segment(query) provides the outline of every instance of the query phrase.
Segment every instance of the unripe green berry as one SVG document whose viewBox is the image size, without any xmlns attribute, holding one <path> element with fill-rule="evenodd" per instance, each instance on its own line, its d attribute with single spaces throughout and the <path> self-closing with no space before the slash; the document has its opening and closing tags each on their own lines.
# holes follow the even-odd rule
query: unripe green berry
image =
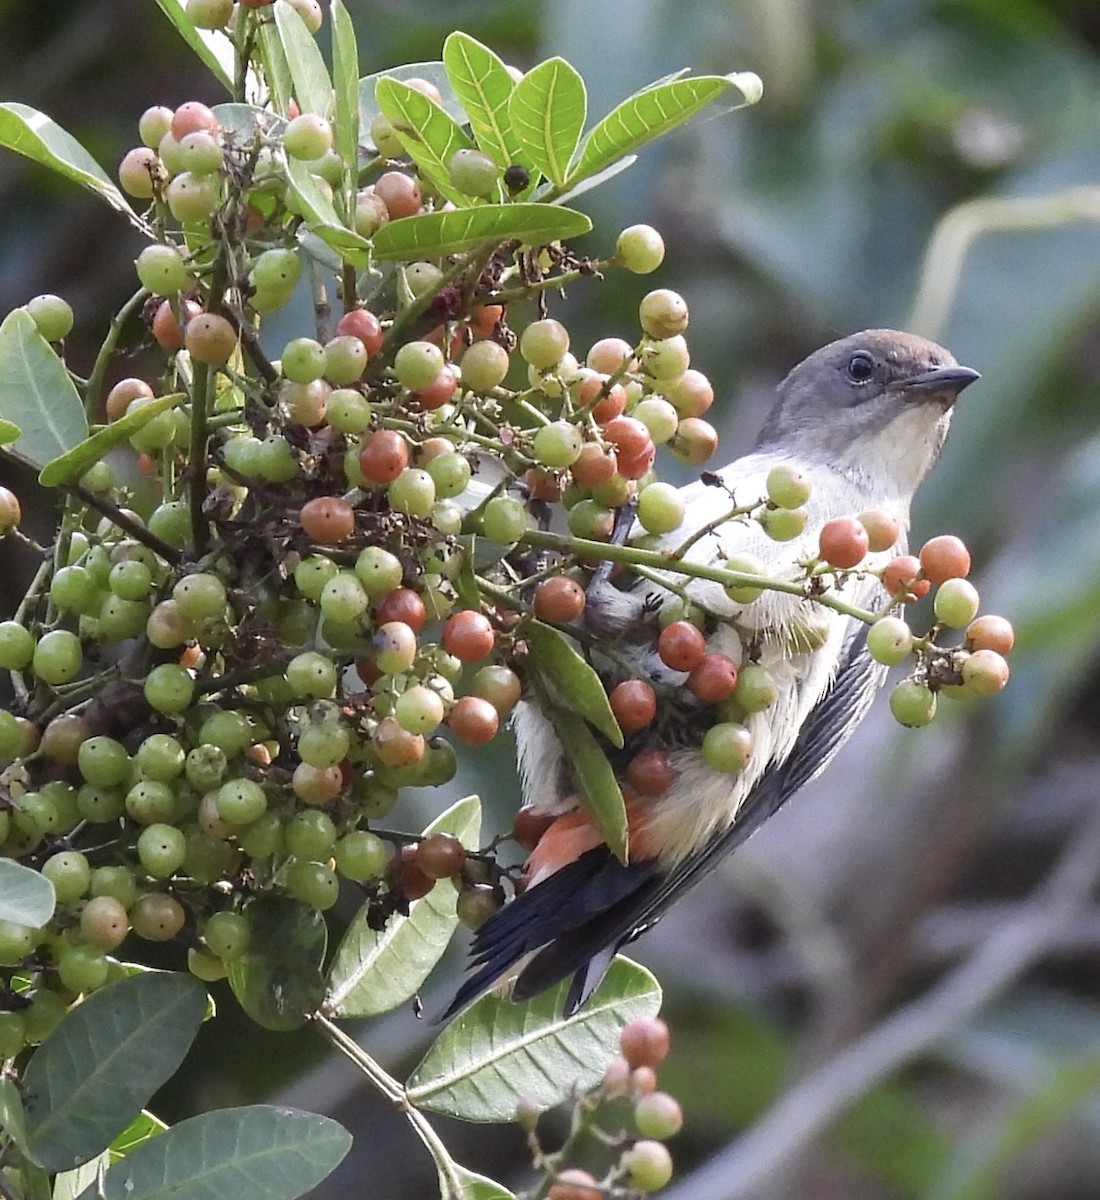
<svg viewBox="0 0 1100 1200">
<path fill-rule="evenodd" d="M 903 618 L 892 616 L 886 616 L 873 624 L 867 631 L 867 649 L 871 656 L 878 662 L 888 666 L 896 665 L 904 661 L 912 650 L 913 642 L 913 633 Z"/>
<path fill-rule="evenodd" d="M 934 719 L 937 707 L 937 698 L 935 693 L 926 685 L 913 680 L 903 680 L 896 685 L 892 691 L 889 700 L 892 715 L 902 725 L 915 728 L 927 725 Z"/>
</svg>

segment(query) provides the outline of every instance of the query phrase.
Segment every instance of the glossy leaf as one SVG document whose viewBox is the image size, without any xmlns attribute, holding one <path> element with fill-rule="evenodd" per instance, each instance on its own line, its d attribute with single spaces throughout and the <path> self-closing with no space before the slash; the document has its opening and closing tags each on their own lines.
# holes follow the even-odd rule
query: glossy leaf
<svg viewBox="0 0 1100 1200">
<path fill-rule="evenodd" d="M 229 981 L 234 994 L 247 1014 L 264 1028 L 282 1031 L 299 1028 L 319 1006 L 324 996 L 324 981 L 321 971 L 327 945 L 327 927 L 321 913 L 287 897 L 267 894 L 254 900 L 245 907 L 252 929 L 248 951 L 229 966 Z"/>
<path fill-rule="evenodd" d="M 466 123 L 467 117 L 460 101 L 450 83 L 443 63 L 438 61 L 402 64 L 364 77 L 359 82 L 360 125 L 365 131 L 380 111 L 376 96 L 376 86 L 380 79 L 386 78 L 404 81 L 416 78 L 424 79 L 435 85 L 441 94 L 442 108 L 461 125 Z"/>
<path fill-rule="evenodd" d="M 502 167 L 518 162 L 529 167 L 535 165 L 524 155 L 522 143 L 511 125 L 508 104 L 516 84 L 503 61 L 489 48 L 462 31 L 456 31 L 448 35 L 443 47 L 443 62 L 450 82 L 462 103 L 475 139 L 480 149 Z"/>
<path fill-rule="evenodd" d="M 623 747 L 623 734 L 610 706 L 607 694 L 598 674 L 562 633 L 548 625 L 532 619 L 525 628 L 525 635 L 535 667 L 566 703 L 586 719 L 617 747 Z"/>
<path fill-rule="evenodd" d="M 108 1151 L 103 1152 L 77 1168 L 57 1174 L 53 1184 L 52 1200 L 74 1200 L 86 1190 L 94 1187 L 110 1165 L 110 1155 Z"/>
<path fill-rule="evenodd" d="M 390 222 L 377 231 L 373 240 L 375 258 L 381 260 L 408 260 L 439 257 L 469 249 L 481 243 L 517 238 L 530 246 L 578 236 L 592 229 L 588 216 L 574 210 L 546 204 L 526 203 L 506 205 L 488 205 L 451 212 L 427 213 Z"/>
<path fill-rule="evenodd" d="M 201 1024 L 207 995 L 200 982 L 184 974 L 160 972 L 127 977 L 101 989 L 70 1010 L 32 1057 L 25 1073 L 28 1150 L 33 1161 L 51 1172 L 71 1169 L 101 1153 L 128 1126 L 159 1088 L 173 1075 L 183 1060 Z"/>
<path fill-rule="evenodd" d="M 273 8 L 276 25 L 300 111 L 329 116 L 332 106 L 332 83 L 316 40 L 295 8 L 285 0 L 275 0 Z"/>
<path fill-rule="evenodd" d="M 22 435 L 22 431 L 20 427 L 12 422 L 7 420 L 0 419 L 0 445 L 9 444 L 17 440 Z"/>
<path fill-rule="evenodd" d="M 483 996 L 444 1030 L 414 1071 L 406 1086 L 408 1098 L 417 1107 L 473 1121 L 512 1121 L 520 1099 L 545 1110 L 596 1084 L 617 1051 L 618 1035 L 624 1024 L 639 1017 L 656 1015 L 661 1005 L 661 987 L 648 971 L 624 957 L 615 959 L 601 984 L 586 1004 L 569 1017 L 561 1015 L 568 980 L 526 1004 L 516 1004 L 491 993 Z"/>
<path fill-rule="evenodd" d="M 460 1187 L 462 1200 L 515 1200 L 515 1195 L 500 1183 L 452 1162 L 447 1173 L 439 1170 L 440 1195 L 444 1197 L 452 1194 L 452 1180 Z"/>
<path fill-rule="evenodd" d="M 0 325 L 0 417 L 19 425 L 22 432 L 12 448 L 18 456 L 36 467 L 41 467 L 75 447 L 88 436 L 88 425 L 81 399 L 59 356 L 39 332 L 31 316 L 24 309 L 14 309 Z"/>
<path fill-rule="evenodd" d="M 197 29 L 178 0 L 155 0 L 158 5 L 186 42 L 223 87 L 229 92 L 233 93 L 233 84 L 230 75 L 226 70 L 221 58 L 211 46 L 214 36 L 213 32 Z"/>
<path fill-rule="evenodd" d="M 323 1008 L 328 1016 L 341 1018 L 370 1016 L 397 1008 L 415 994 L 445 951 L 457 924 L 456 907 L 457 891 L 448 881 L 438 883 L 426 896 L 409 904 L 409 916 L 394 915 L 380 932 L 367 925 L 365 910 L 353 919 L 338 949 L 329 974 L 329 987 Z M 481 809 L 478 797 L 472 795 L 456 802 L 425 829 L 425 837 L 441 831 L 453 834 L 468 848 L 476 848 L 480 837 Z"/>
<path fill-rule="evenodd" d="M 0 1075 L 0 1128 L 24 1155 L 27 1147 L 25 1113 L 19 1088 L 11 1075 Z"/>
<path fill-rule="evenodd" d="M 294 86 L 289 65 L 278 27 L 273 21 L 266 21 L 260 24 L 259 41 L 264 68 L 264 76 L 270 90 L 273 105 L 280 114 L 287 115 Z"/>
<path fill-rule="evenodd" d="M 53 885 L 42 874 L 8 858 L 0 858 L 0 919 L 36 928 L 45 924 L 53 915 L 56 903 Z"/>
<path fill-rule="evenodd" d="M 223 1109 L 190 1118 L 140 1145 L 109 1169 L 104 1178 L 102 1191 L 89 1187 L 81 1200 L 174 1200 L 185 1195 L 188 1200 L 284 1200 L 294 1200 L 319 1184 L 344 1158 L 353 1139 L 338 1123 L 324 1116 L 282 1107 L 257 1105 Z"/>
<path fill-rule="evenodd" d="M 100 460 L 107 451 L 132 437 L 155 416 L 179 404 L 186 396 L 182 393 L 175 393 L 155 398 L 135 411 L 104 427 L 66 453 L 48 463 L 39 473 L 39 482 L 44 486 L 57 486 L 75 481 Z"/>
<path fill-rule="evenodd" d="M 629 853 L 627 819 L 622 793 L 610 762 L 585 720 L 575 712 L 547 702 L 543 708 L 561 743 L 580 797 L 595 826 L 611 850 L 620 861 L 627 862 Z"/>
<path fill-rule="evenodd" d="M 562 58 L 555 57 L 541 63 L 525 74 L 512 93 L 508 107 L 511 125 L 528 157 L 544 175 L 556 185 L 564 184 L 569 172 L 570 163 L 583 129 L 587 110 L 587 99 L 583 80 L 574 68 Z"/>
<path fill-rule="evenodd" d="M 143 1110 L 111 1144 L 109 1151 L 112 1163 L 122 1157 L 150 1138 L 163 1132 L 169 1128 L 167 1124 L 149 1111 Z"/>
<path fill-rule="evenodd" d="M 148 229 L 131 207 L 120 190 L 83 146 L 71 135 L 45 114 L 25 104 L 9 102 L 0 104 L 0 145 L 21 154 L 79 184 L 97 193 L 145 233 Z"/>
<path fill-rule="evenodd" d="M 419 170 L 444 197 L 461 206 L 469 203 L 468 198 L 452 184 L 449 169 L 450 158 L 458 149 L 471 148 L 472 143 L 455 120 L 423 93 L 399 80 L 383 77 L 377 81 L 375 96 L 381 111 L 391 122 L 406 151 Z"/>
<path fill-rule="evenodd" d="M 578 159 L 566 182 L 570 187 L 686 121 L 706 106 L 725 94 L 736 91 L 741 98 L 734 108 L 754 103 L 761 97 L 760 79 L 751 72 L 727 75 L 680 78 L 644 89 L 620 104 L 591 130 L 585 139 Z"/>
<path fill-rule="evenodd" d="M 357 168 L 359 133 L 359 116 L 358 51 L 354 26 L 343 0 L 331 0 L 333 73 L 335 113 L 334 126 L 334 147 L 353 177 Z"/>
</svg>

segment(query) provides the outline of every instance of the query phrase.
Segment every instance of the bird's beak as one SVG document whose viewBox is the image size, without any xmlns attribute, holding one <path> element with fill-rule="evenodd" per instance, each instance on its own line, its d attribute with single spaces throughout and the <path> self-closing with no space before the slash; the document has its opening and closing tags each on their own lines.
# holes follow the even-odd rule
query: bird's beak
<svg viewBox="0 0 1100 1200">
<path fill-rule="evenodd" d="M 939 393 L 955 396 L 965 388 L 980 378 L 980 373 L 970 368 L 962 366 L 938 367 L 905 380 L 902 386 L 906 391 L 913 390 L 931 395 Z"/>
</svg>

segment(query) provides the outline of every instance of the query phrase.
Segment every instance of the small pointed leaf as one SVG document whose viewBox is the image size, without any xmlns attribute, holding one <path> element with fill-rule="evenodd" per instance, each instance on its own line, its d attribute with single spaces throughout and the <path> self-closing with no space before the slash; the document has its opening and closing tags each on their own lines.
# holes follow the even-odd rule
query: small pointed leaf
<svg viewBox="0 0 1100 1200">
<path fill-rule="evenodd" d="M 287 159 L 287 172 L 289 185 L 306 217 L 310 230 L 340 254 L 342 260 L 362 270 L 368 266 L 370 258 L 370 243 L 352 230 L 345 228 L 341 223 L 332 202 L 308 170 L 307 164 L 298 160 Z"/>
<path fill-rule="evenodd" d="M 0 417 L 19 425 L 22 432 L 12 448 L 19 457 L 39 468 L 77 445 L 88 436 L 87 420 L 79 395 L 60 358 L 38 331 L 32 317 L 24 309 L 15 309 L 0 323 Z"/>
<path fill-rule="evenodd" d="M 174 393 L 152 399 L 147 404 L 100 429 L 71 450 L 48 463 L 39 473 L 39 482 L 44 486 L 57 486 L 75 481 L 100 460 L 107 451 L 132 437 L 155 416 L 177 405 L 187 397 L 182 393 Z"/>
<path fill-rule="evenodd" d="M 229 980 L 232 990 L 246 1013 L 264 1028 L 283 1031 L 299 1028 L 319 1006 L 324 996 L 324 981 L 321 970 L 327 945 L 327 927 L 321 913 L 287 897 L 267 894 L 254 900 L 245 907 L 252 929 L 248 951 L 229 966 Z"/>
<path fill-rule="evenodd" d="M 113 1163 L 150 1138 L 163 1132 L 169 1128 L 166 1123 L 147 1110 L 143 1110 L 111 1144 L 109 1151 Z"/>
<path fill-rule="evenodd" d="M 332 83 L 316 40 L 310 32 L 298 11 L 286 0 L 275 0 L 274 9 L 275 21 L 294 88 L 294 95 L 301 112 L 315 113 L 327 117 L 332 110 Z"/>
<path fill-rule="evenodd" d="M 0 1075 L 0 1129 L 9 1137 L 21 1154 L 26 1155 L 27 1147 L 24 1106 L 19 1088 L 11 1074 Z"/>
<path fill-rule="evenodd" d="M 280 1107 L 259 1105 L 214 1111 L 190 1118 L 140 1145 L 109 1169 L 104 1178 L 101 1192 L 95 1185 L 84 1192 L 80 1200 L 225 1200 L 295 1200 L 319 1184 L 342 1160 L 353 1142 L 350 1134 L 336 1122 L 321 1115 Z"/>
<path fill-rule="evenodd" d="M 525 628 L 525 635 L 535 667 L 568 704 L 574 708 L 618 748 L 623 746 L 623 734 L 610 706 L 606 691 L 598 674 L 570 643 L 564 635 L 548 625 L 532 619 Z"/>
<path fill-rule="evenodd" d="M 56 903 L 53 884 L 40 873 L 8 858 L 0 858 L 0 919 L 35 928 L 42 926 L 52 917 Z"/>
<path fill-rule="evenodd" d="M 337 951 L 329 974 L 329 988 L 323 1008 L 327 1015 L 340 1018 L 369 1016 L 392 1010 L 413 996 L 446 950 L 457 923 L 456 908 L 457 892 L 449 883 L 438 883 L 424 898 L 411 902 L 408 917 L 392 916 L 381 932 L 369 928 L 363 911 L 353 919 Z M 480 835 L 481 815 L 480 800 L 474 795 L 457 801 L 426 828 L 425 837 L 438 832 L 453 833 L 468 849 L 476 848 Z"/>
<path fill-rule="evenodd" d="M 508 106 L 511 125 L 529 158 L 548 179 L 559 186 L 564 183 L 585 122 L 587 107 L 586 92 L 582 78 L 572 66 L 562 58 L 554 57 L 541 63 L 528 72 L 514 88 Z"/>
<path fill-rule="evenodd" d="M 724 76 L 705 76 L 680 78 L 641 90 L 620 104 L 591 130 L 584 141 L 579 157 L 566 182 L 570 187 L 686 121 L 717 98 L 733 91 L 740 93 L 740 100 L 731 107 L 735 108 L 756 102 L 760 95 L 760 79 L 750 72 Z"/>
<path fill-rule="evenodd" d="M 95 992 L 68 1013 L 32 1057 L 25 1072 L 28 1150 L 33 1162 L 50 1171 L 68 1170 L 100 1154 L 122 1132 L 181 1064 L 201 1024 L 207 992 L 197 980 L 179 973 L 158 972 L 124 978 Z"/>
<path fill-rule="evenodd" d="M 358 52 L 354 25 L 343 0 L 332 0 L 331 6 L 335 111 L 334 128 L 334 147 L 343 161 L 346 170 L 355 173 L 357 169 L 359 135 Z"/>
<path fill-rule="evenodd" d="M 460 1187 L 462 1200 L 515 1200 L 515 1194 L 496 1181 L 468 1169 L 453 1161 L 447 1174 L 440 1170 L 439 1175 L 440 1195 L 445 1197 L 451 1194 L 452 1178 Z"/>
<path fill-rule="evenodd" d="M 438 257 L 471 249 L 479 244 L 516 238 L 528 245 L 537 245 L 578 236 L 591 230 L 591 220 L 584 213 L 554 205 L 531 203 L 505 205 L 488 205 L 451 212 L 429 213 L 389 222 L 377 231 L 373 238 L 375 258 L 379 260 L 409 260 Z"/>
<path fill-rule="evenodd" d="M 661 987 L 648 971 L 626 958 L 617 957 L 593 996 L 569 1018 L 561 1013 L 569 981 L 526 1003 L 518 1005 L 491 993 L 485 995 L 443 1031 L 405 1085 L 408 1099 L 417 1107 L 473 1121 L 506 1121 L 514 1119 L 517 1104 L 521 1099 L 545 1110 L 596 1084 L 617 1051 L 619 1031 L 631 1020 L 658 1013 L 661 1002 Z"/>
<path fill-rule="evenodd" d="M 475 139 L 480 149 L 502 167 L 518 162 L 530 168 L 534 165 L 524 153 L 522 144 L 511 125 L 507 104 L 516 84 L 503 61 L 490 49 L 467 34 L 456 30 L 447 36 L 443 49 L 443 61 L 449 80 L 465 109 Z"/>
<path fill-rule="evenodd" d="M 133 210 L 120 190 L 81 144 L 48 116 L 24 104 L 10 102 L 0 104 L 0 145 L 15 151 L 97 193 L 144 232 L 148 232 L 146 225 Z"/>
<path fill-rule="evenodd" d="M 264 76 L 270 90 L 272 102 L 277 112 L 285 116 L 289 114 L 289 105 L 294 89 L 290 68 L 277 25 L 272 20 L 260 23 L 259 38 L 262 59 L 265 67 Z"/>
</svg>

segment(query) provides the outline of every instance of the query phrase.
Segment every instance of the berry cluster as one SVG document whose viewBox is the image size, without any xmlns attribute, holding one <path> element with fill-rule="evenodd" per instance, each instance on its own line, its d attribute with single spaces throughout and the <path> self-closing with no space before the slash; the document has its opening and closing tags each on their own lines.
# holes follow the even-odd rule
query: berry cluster
<svg viewBox="0 0 1100 1200">
<path fill-rule="evenodd" d="M 664 1142 L 679 1132 L 684 1120 L 679 1102 L 668 1093 L 657 1090 L 657 1070 L 668 1054 L 670 1043 L 669 1027 L 658 1017 L 642 1017 L 627 1023 L 620 1033 L 619 1056 L 610 1063 L 600 1084 L 577 1100 L 568 1141 L 555 1153 L 546 1153 L 536 1135 L 538 1113 L 521 1108 L 516 1118 L 527 1131 L 536 1167 L 551 1181 L 547 1193 L 551 1200 L 592 1200 L 654 1192 L 668 1184 L 673 1174 L 673 1161 Z M 606 1162 L 610 1150 L 615 1156 L 599 1180 L 588 1167 L 570 1165 L 577 1162 Z"/>
</svg>

